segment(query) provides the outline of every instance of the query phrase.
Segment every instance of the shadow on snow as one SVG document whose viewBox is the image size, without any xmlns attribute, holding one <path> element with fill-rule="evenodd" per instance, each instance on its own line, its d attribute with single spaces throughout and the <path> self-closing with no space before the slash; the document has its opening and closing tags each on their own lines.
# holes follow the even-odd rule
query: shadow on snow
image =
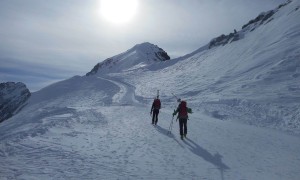
<svg viewBox="0 0 300 180">
<path fill-rule="evenodd" d="M 227 165 L 222 162 L 222 158 L 224 158 L 219 153 L 215 153 L 214 155 L 209 152 L 190 139 L 188 138 L 184 138 L 187 139 L 182 141 L 187 145 L 189 150 L 196 155 L 202 158 L 206 161 L 212 164 L 217 167 L 221 174 L 221 179 L 223 180 L 224 178 L 224 171 L 230 169 Z M 155 129 L 162 134 L 174 139 L 183 149 L 185 147 L 175 138 L 174 134 L 170 133 L 169 132 L 168 130 L 161 127 L 157 125 Z"/>
</svg>

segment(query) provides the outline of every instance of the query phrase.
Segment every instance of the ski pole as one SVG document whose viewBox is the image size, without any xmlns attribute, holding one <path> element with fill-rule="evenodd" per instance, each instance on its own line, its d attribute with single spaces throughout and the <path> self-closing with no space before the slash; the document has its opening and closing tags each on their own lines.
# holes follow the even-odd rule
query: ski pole
<svg viewBox="0 0 300 180">
<path fill-rule="evenodd" d="M 178 101 L 179 98 L 173 93 L 172 94 Z"/>
</svg>

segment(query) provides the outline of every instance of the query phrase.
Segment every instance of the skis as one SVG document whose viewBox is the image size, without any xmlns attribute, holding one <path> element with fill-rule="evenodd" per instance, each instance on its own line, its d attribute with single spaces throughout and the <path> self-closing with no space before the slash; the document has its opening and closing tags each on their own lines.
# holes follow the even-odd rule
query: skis
<svg viewBox="0 0 300 180">
<path fill-rule="evenodd" d="M 171 134 L 173 124 L 174 116 L 173 114 L 173 116 L 169 127 L 168 134 Z M 177 102 L 180 100 L 173 92 L 172 94 L 177 100 Z M 174 111 L 173 113 L 175 113 L 175 108 Z"/>
<path fill-rule="evenodd" d="M 172 94 L 176 99 L 178 103 L 179 101 L 180 103 L 181 99 L 177 97 L 173 92 Z"/>
</svg>

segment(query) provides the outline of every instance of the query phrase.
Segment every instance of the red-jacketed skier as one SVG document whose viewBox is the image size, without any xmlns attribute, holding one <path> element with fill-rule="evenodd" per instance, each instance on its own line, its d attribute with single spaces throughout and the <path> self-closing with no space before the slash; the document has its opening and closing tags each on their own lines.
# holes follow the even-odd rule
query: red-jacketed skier
<svg viewBox="0 0 300 180">
<path fill-rule="evenodd" d="M 157 98 L 155 98 L 152 104 L 151 110 L 150 114 L 152 114 L 152 124 L 155 124 L 156 125 L 158 121 L 158 117 L 159 111 L 161 107 L 161 103 L 158 95 Z"/>
<path fill-rule="evenodd" d="M 192 113 L 192 109 L 187 107 L 187 105 L 186 101 L 181 101 L 179 98 L 178 101 L 179 102 L 181 103 L 179 104 L 177 109 L 176 110 L 175 112 L 174 110 L 173 116 L 175 116 L 178 112 L 178 116 L 177 119 L 179 119 L 179 127 L 181 139 L 183 139 L 183 137 L 186 137 L 187 133 L 187 127 L 188 113 Z"/>
</svg>

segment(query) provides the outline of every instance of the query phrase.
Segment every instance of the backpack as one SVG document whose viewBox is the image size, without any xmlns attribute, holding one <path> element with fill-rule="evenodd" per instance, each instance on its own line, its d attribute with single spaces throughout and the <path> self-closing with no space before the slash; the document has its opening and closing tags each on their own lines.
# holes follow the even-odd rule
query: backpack
<svg viewBox="0 0 300 180">
<path fill-rule="evenodd" d="M 161 105 L 161 104 L 159 99 L 155 99 L 153 105 L 154 103 L 154 109 L 160 109 Z"/>
<path fill-rule="evenodd" d="M 181 101 L 181 102 L 179 106 L 179 117 L 183 117 L 184 119 L 184 117 L 188 117 L 187 106 L 187 105 L 186 101 Z"/>
</svg>

